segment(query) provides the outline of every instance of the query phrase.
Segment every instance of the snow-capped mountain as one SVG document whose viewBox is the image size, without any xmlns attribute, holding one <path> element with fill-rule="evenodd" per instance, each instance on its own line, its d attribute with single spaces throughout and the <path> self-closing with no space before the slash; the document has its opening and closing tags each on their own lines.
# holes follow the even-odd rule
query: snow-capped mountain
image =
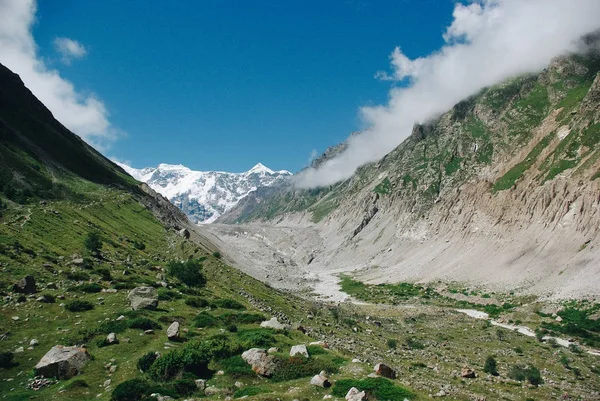
<svg viewBox="0 0 600 401">
<path fill-rule="evenodd" d="M 145 182 L 156 191 L 166 197 L 184 212 L 194 223 L 211 223 L 222 214 L 237 204 L 240 200 L 259 187 L 270 186 L 281 182 L 293 174 L 286 170 L 274 171 L 259 163 L 248 171 L 241 173 L 234 173 L 215 171 L 194 171 L 182 165 L 159 164 L 157 168 L 151 167 L 140 169 L 133 168 L 118 162 L 117 164 L 139 181 Z"/>
</svg>

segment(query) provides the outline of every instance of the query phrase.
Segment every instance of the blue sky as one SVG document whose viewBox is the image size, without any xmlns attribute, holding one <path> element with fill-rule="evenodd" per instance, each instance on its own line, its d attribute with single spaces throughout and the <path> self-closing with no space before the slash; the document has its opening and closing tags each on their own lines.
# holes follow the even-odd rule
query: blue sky
<svg viewBox="0 0 600 401">
<path fill-rule="evenodd" d="M 381 1 L 312 1 L 235 1 L 229 0 L 179 1 L 119 1 L 39 0 L 33 34 L 40 55 L 49 68 L 56 69 L 81 92 L 95 94 L 108 110 L 111 126 L 125 133 L 103 153 L 139 168 L 162 163 L 183 164 L 193 169 L 243 171 L 260 162 L 274 169 L 298 170 L 306 165 L 313 149 L 319 152 L 345 139 L 349 133 L 363 127 L 357 113 L 360 106 L 386 103 L 391 82 L 374 79 L 376 71 L 389 69 L 389 55 L 397 45 L 409 57 L 425 56 L 444 44 L 442 34 L 451 22 L 454 2 L 449 0 Z M 85 56 L 64 64 L 53 46 L 56 37 L 72 38 L 87 48 Z"/>
</svg>

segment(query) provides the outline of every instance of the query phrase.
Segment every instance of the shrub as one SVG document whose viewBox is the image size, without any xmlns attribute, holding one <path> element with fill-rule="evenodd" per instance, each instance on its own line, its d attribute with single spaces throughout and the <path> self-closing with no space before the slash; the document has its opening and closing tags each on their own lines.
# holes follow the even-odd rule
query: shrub
<svg viewBox="0 0 600 401">
<path fill-rule="evenodd" d="M 197 388 L 194 379 L 189 377 L 183 377 L 174 381 L 172 385 L 175 392 L 182 396 L 186 396 L 191 394 L 197 390 Z"/>
<path fill-rule="evenodd" d="M 327 352 L 323 347 L 316 345 L 308 345 L 307 348 L 308 353 L 312 356 L 316 355 L 320 355 L 327 354 Z"/>
<path fill-rule="evenodd" d="M 254 329 L 247 329 L 238 331 L 237 335 L 241 342 L 244 347 L 249 348 L 253 348 L 257 347 L 261 348 L 270 346 L 277 341 L 276 340 L 272 333 L 271 329 L 259 328 Z"/>
<path fill-rule="evenodd" d="M 84 241 L 84 245 L 87 250 L 93 253 L 96 253 L 101 249 L 102 245 L 102 241 L 100 235 L 97 231 L 89 231 Z"/>
<path fill-rule="evenodd" d="M 395 349 L 397 346 L 397 341 L 394 339 L 389 339 L 388 338 L 387 343 L 388 348 L 393 349 Z"/>
<path fill-rule="evenodd" d="M 246 312 L 238 313 L 232 313 L 230 312 L 219 315 L 219 318 L 227 324 L 252 324 L 259 323 L 265 320 L 265 316 L 259 313 L 250 313 Z"/>
<path fill-rule="evenodd" d="M 98 293 L 102 291 L 102 287 L 99 285 L 95 283 L 85 283 L 87 284 L 83 284 L 76 287 L 76 290 L 87 293 Z"/>
<path fill-rule="evenodd" d="M 111 395 L 111 401 L 140 401 L 146 397 L 149 393 L 149 384 L 144 380 L 136 378 L 120 383 L 113 391 Z"/>
<path fill-rule="evenodd" d="M 50 294 L 42 294 L 42 296 L 44 299 L 43 303 L 44 302 L 47 303 L 54 303 L 56 302 L 56 298 L 54 295 Z"/>
<path fill-rule="evenodd" d="M 100 275 L 101 278 L 106 281 L 111 281 L 112 279 L 111 273 L 109 269 L 105 268 L 99 268 L 95 270 L 94 273 Z"/>
<path fill-rule="evenodd" d="M 280 362 L 278 367 L 272 377 L 273 381 L 278 382 L 287 381 L 315 375 L 322 371 L 325 371 L 329 373 L 335 373 L 338 371 L 338 367 L 333 361 L 314 358 L 307 358 L 302 356 L 296 355 Z"/>
<path fill-rule="evenodd" d="M 159 329 L 162 327 L 158 323 L 148 318 L 143 317 L 139 317 L 133 319 L 128 322 L 128 326 L 129 328 L 145 330 L 155 329 Z"/>
<path fill-rule="evenodd" d="M 169 301 L 179 299 L 181 299 L 183 296 L 179 293 L 177 291 L 171 290 L 164 288 L 159 288 L 157 292 L 158 292 L 158 299 L 161 301 Z"/>
<path fill-rule="evenodd" d="M 86 281 L 90 279 L 90 275 L 85 272 L 78 271 L 74 272 L 70 272 L 66 274 L 66 276 L 69 280 L 78 281 Z"/>
<path fill-rule="evenodd" d="M 485 361 L 484 368 L 484 372 L 488 373 L 494 376 L 498 375 L 497 367 L 497 363 L 495 359 L 491 356 L 488 356 Z"/>
<path fill-rule="evenodd" d="M 227 309 L 242 310 L 246 309 L 244 305 L 234 300 L 230 299 L 217 299 L 212 302 L 212 303 L 215 307 Z"/>
<path fill-rule="evenodd" d="M 215 258 L 220 259 L 221 257 L 222 256 L 220 252 L 216 251 L 211 254 L 215 257 Z"/>
<path fill-rule="evenodd" d="M 133 241 L 133 247 L 138 250 L 144 250 L 146 247 L 145 243 L 144 243 L 140 241 Z"/>
<path fill-rule="evenodd" d="M 157 357 L 156 353 L 151 351 L 145 354 L 138 360 L 136 365 L 139 370 L 143 372 L 147 372 L 150 368 L 156 359 Z"/>
<path fill-rule="evenodd" d="M 198 297 L 186 297 L 185 302 L 186 305 L 198 308 L 206 307 L 210 304 L 209 303 L 206 299 Z"/>
<path fill-rule="evenodd" d="M 0 368 L 7 368 L 5 369 L 11 368 L 14 364 L 13 360 L 14 356 L 15 355 L 11 352 L 0 352 Z"/>
<path fill-rule="evenodd" d="M 416 396 L 411 391 L 403 387 L 397 386 L 389 380 L 384 378 L 367 378 L 362 380 L 350 379 L 337 380 L 331 394 L 334 396 L 343 398 L 352 387 L 356 387 L 357 389 L 371 393 L 378 400 L 395 400 L 412 399 Z"/>
<path fill-rule="evenodd" d="M 249 397 L 254 396 L 259 394 L 268 393 L 272 391 L 267 387 L 263 386 L 250 386 L 237 390 L 233 395 L 234 398 Z"/>
<path fill-rule="evenodd" d="M 219 366 L 220 366 L 227 376 L 234 378 L 249 377 L 255 377 L 256 373 L 252 370 L 249 364 L 245 361 L 244 361 L 240 355 L 237 355 L 232 357 L 225 359 L 219 362 Z"/>
<path fill-rule="evenodd" d="M 80 379 L 76 380 L 73 381 L 66 386 L 64 387 L 68 390 L 72 390 L 88 388 L 90 387 L 88 383 L 84 380 Z"/>
<path fill-rule="evenodd" d="M 206 328 L 219 326 L 222 323 L 219 319 L 207 312 L 202 312 L 194 317 L 193 323 L 194 327 Z"/>
<path fill-rule="evenodd" d="M 201 270 L 202 264 L 196 260 L 191 259 L 185 262 L 170 262 L 167 266 L 169 275 L 175 277 L 189 287 L 203 287 L 206 283 L 206 279 Z"/>
<path fill-rule="evenodd" d="M 537 368 L 532 366 L 514 365 L 509 372 L 509 377 L 514 380 L 521 381 L 526 380 L 533 385 L 538 385 L 543 383 L 543 380 L 539 371 Z"/>
<path fill-rule="evenodd" d="M 410 337 L 412 338 L 406 338 L 406 346 L 410 349 L 412 350 L 423 349 L 425 348 L 425 346 L 422 342 L 415 338 Z"/>
<path fill-rule="evenodd" d="M 238 331 L 238 327 L 234 324 L 230 324 L 226 326 L 227 331 L 228 331 L 232 333 L 236 333 Z"/>
<path fill-rule="evenodd" d="M 91 303 L 87 301 L 78 300 L 74 300 L 66 304 L 65 307 L 68 310 L 72 312 L 77 312 L 86 311 L 94 309 L 94 305 Z"/>
</svg>

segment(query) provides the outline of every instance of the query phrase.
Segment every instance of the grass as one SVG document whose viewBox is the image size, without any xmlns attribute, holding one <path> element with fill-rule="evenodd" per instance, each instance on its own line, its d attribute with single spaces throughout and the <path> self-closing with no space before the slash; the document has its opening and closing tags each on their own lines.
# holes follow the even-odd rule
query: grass
<svg viewBox="0 0 600 401">
<path fill-rule="evenodd" d="M 389 380 L 384 378 L 367 378 L 362 380 L 350 379 L 338 380 L 332 390 L 332 395 L 339 397 L 344 397 L 352 387 L 354 387 L 361 391 L 365 391 L 373 395 L 378 400 L 394 400 L 413 399 L 415 398 L 415 394 L 409 390 L 396 384 Z"/>
<path fill-rule="evenodd" d="M 381 195 L 389 195 L 392 191 L 392 185 L 388 177 L 385 177 L 383 181 L 375 186 L 374 191 L 375 192 Z"/>
</svg>

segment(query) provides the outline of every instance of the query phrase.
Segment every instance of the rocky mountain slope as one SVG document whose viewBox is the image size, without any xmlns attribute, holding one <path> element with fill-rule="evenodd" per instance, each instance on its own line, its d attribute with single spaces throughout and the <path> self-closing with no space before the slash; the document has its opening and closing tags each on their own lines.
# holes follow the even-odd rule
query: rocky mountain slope
<svg viewBox="0 0 600 401">
<path fill-rule="evenodd" d="M 161 164 L 155 168 L 136 169 L 123 164 L 117 163 L 126 171 L 136 179 L 146 183 L 157 192 L 166 197 L 184 212 L 193 223 L 211 223 L 234 206 L 242 199 L 259 188 L 281 184 L 293 174 L 285 170 L 274 171 L 259 163 L 249 170 L 242 173 L 234 173 L 214 171 L 195 171 L 181 165 Z"/>
<path fill-rule="evenodd" d="M 254 224 L 238 228 L 225 226 L 210 227 L 230 248 L 267 246 L 256 267 L 265 269 L 271 255 L 280 252 L 271 245 L 280 237 L 278 229 L 299 227 L 312 230 L 311 242 L 292 238 L 290 247 L 281 246 L 281 252 L 295 264 L 292 269 L 297 273 L 303 269 L 308 276 L 326 271 L 355 270 L 356 276 L 373 282 L 392 281 L 462 281 L 504 290 L 513 290 L 560 297 L 598 295 L 600 256 L 598 250 L 600 154 L 600 59 L 596 55 L 560 57 L 540 74 L 516 77 L 500 85 L 483 90 L 427 124 L 415 126 L 411 136 L 380 161 L 360 167 L 350 179 L 329 187 L 310 190 L 283 188 L 260 198 L 258 191 L 222 217 L 219 222 Z M 244 246 L 241 232 L 245 232 L 252 243 Z"/>
</svg>

